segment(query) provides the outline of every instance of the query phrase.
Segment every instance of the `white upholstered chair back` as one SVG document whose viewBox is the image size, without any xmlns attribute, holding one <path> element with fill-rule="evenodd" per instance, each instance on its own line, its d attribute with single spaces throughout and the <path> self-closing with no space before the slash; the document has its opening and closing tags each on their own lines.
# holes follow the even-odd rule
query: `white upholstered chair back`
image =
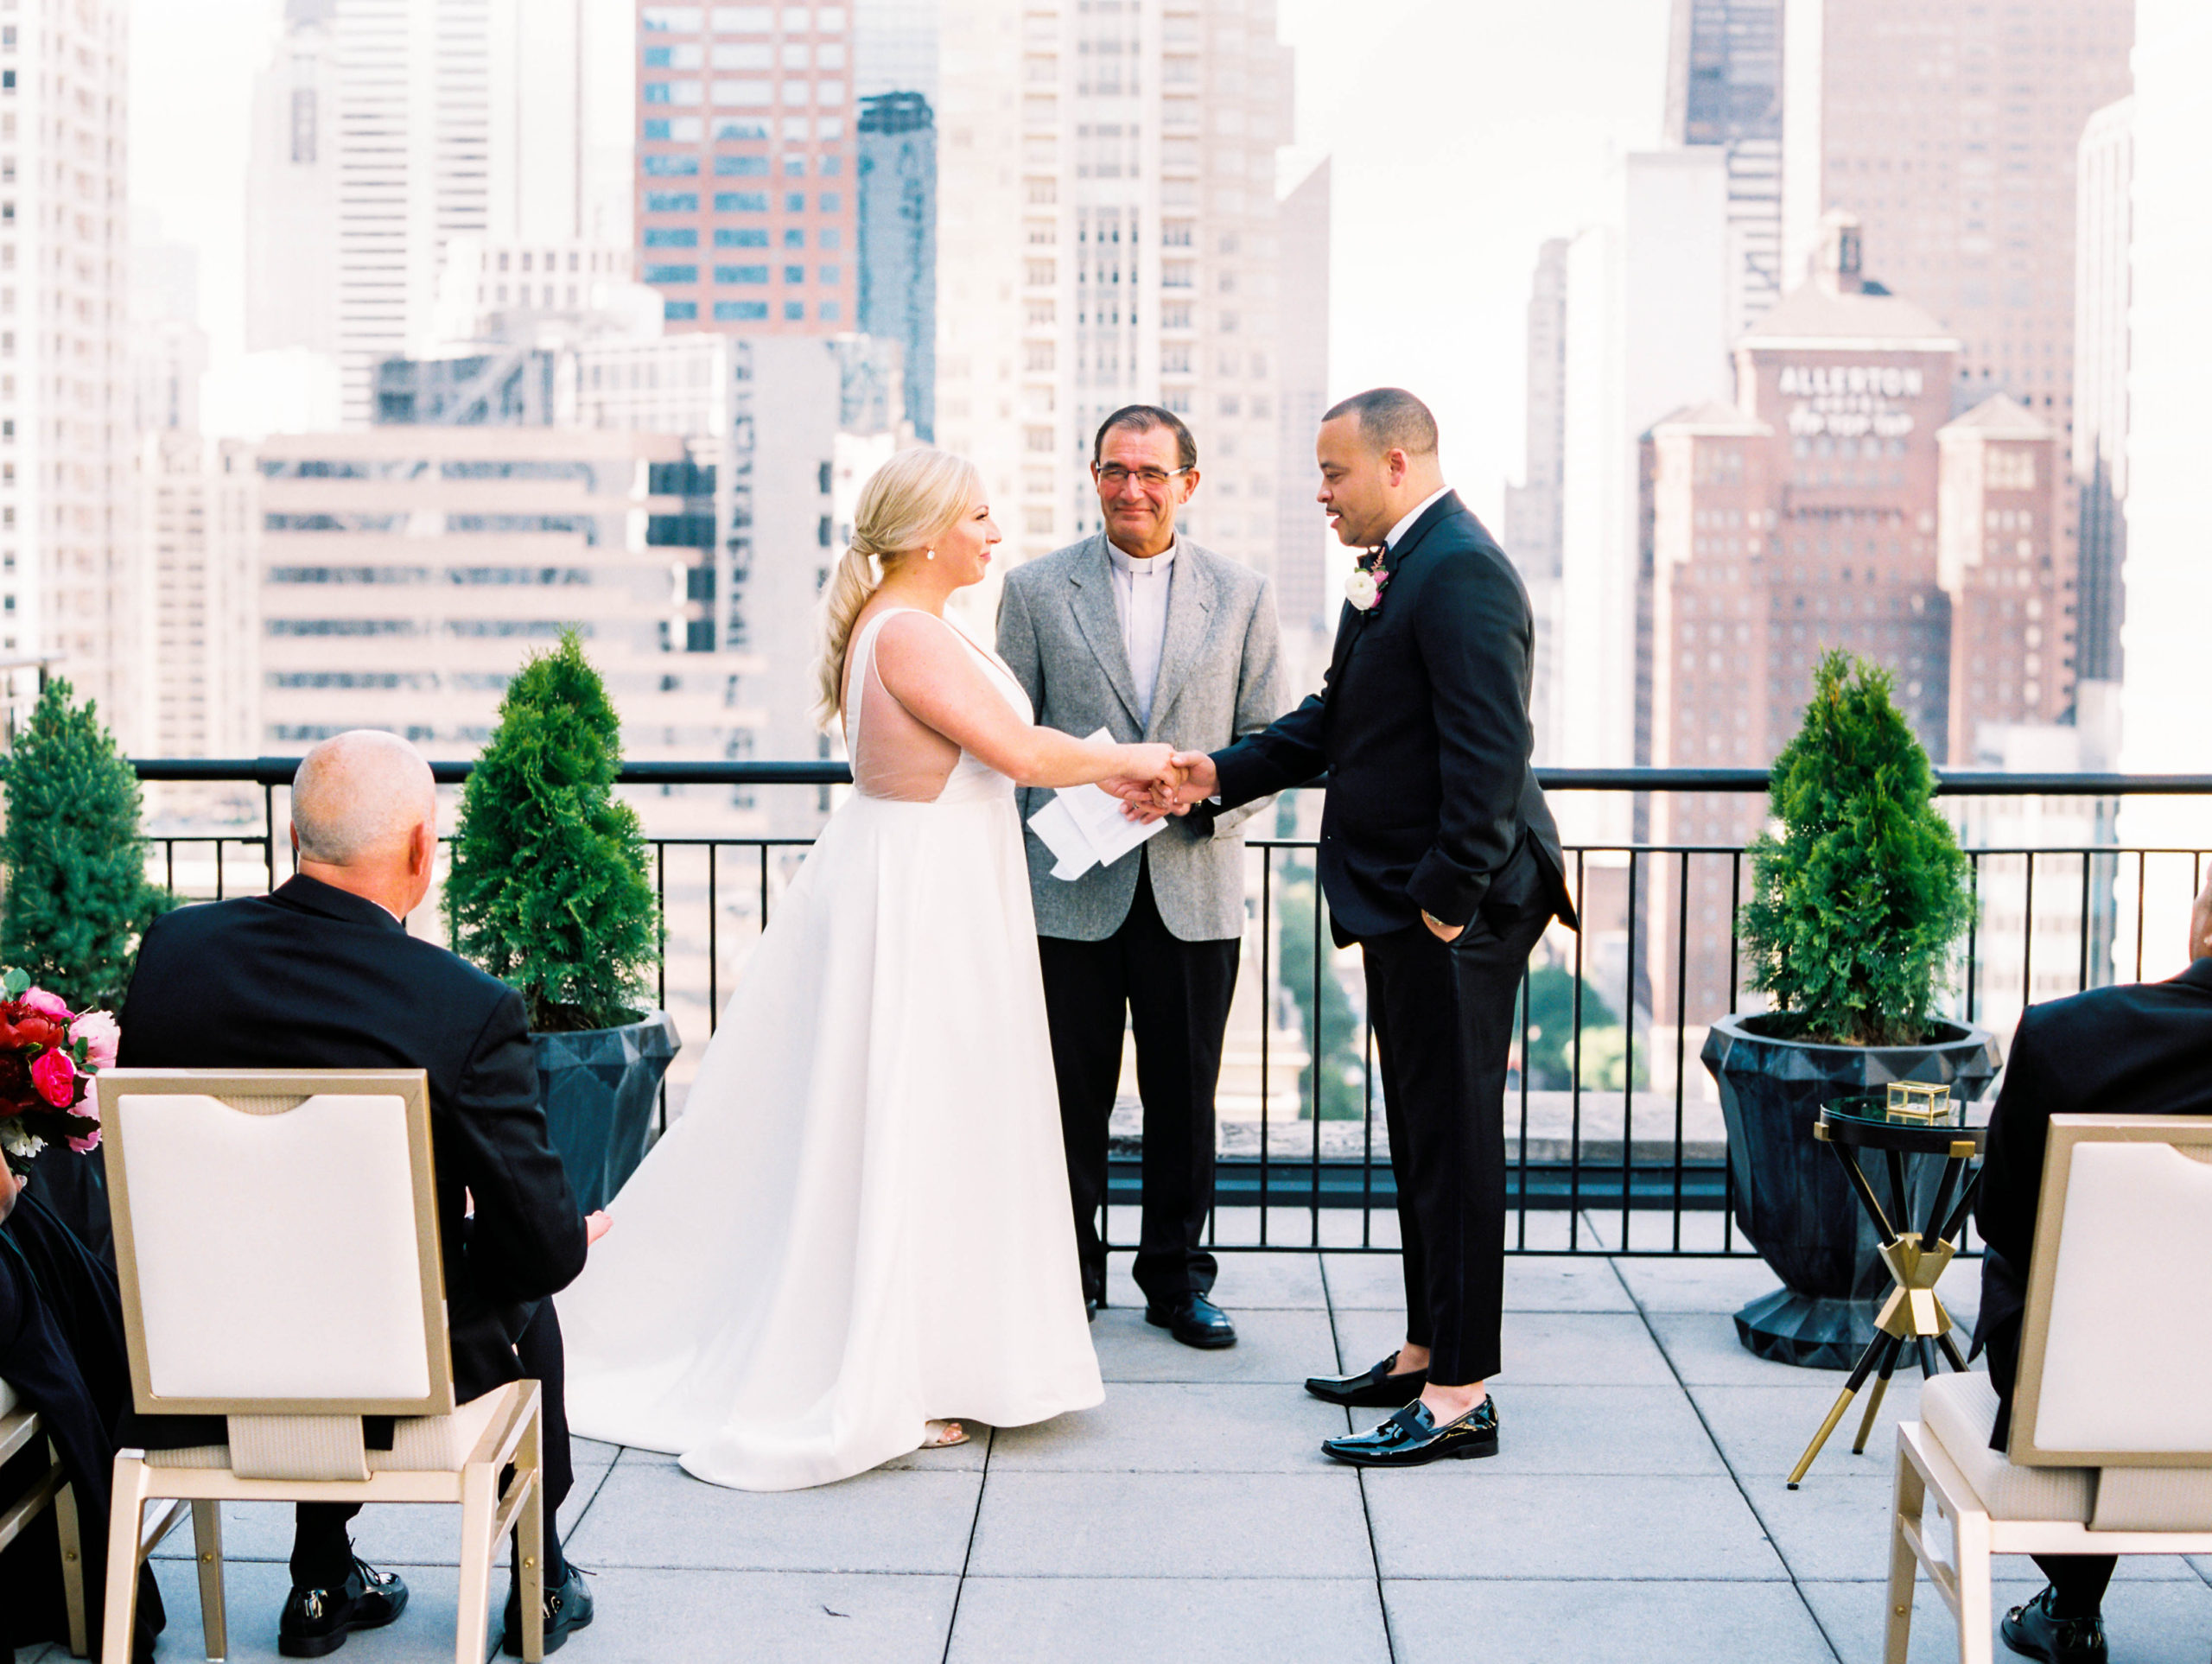
<svg viewBox="0 0 2212 1664">
<path fill-rule="evenodd" d="M 443 1415 L 454 1408 L 435 1216 L 426 1079 L 421 1072 L 111 1071 L 98 1077 L 135 1395 L 140 1412 L 254 1415 Z"/>
</svg>

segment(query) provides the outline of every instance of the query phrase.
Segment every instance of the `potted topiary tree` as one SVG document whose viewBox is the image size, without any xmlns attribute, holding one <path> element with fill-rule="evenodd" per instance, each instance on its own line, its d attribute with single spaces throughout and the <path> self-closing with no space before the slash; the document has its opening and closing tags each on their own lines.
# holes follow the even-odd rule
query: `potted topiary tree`
<svg viewBox="0 0 2212 1664">
<path fill-rule="evenodd" d="M 0 765 L 7 797 L 6 827 L 0 846 L 6 877 L 5 911 L 0 911 L 0 962 L 16 967 L 73 1012 L 107 1011 L 118 1007 L 141 936 L 154 917 L 176 904 L 173 896 L 148 880 L 138 780 L 90 702 L 76 703 L 69 683 L 55 678 L 43 689 L 28 724 Z M 100 1155 L 74 1153 L 65 1142 L 52 1140 L 26 1165 L 39 1196 L 99 1253 L 107 1251 L 109 1217 Z"/>
<path fill-rule="evenodd" d="M 1876 1299 L 1888 1286 L 1874 1240 L 1838 1163 L 1811 1136 L 1821 1105 L 1901 1079 L 1946 1083 L 1962 1099 L 1976 1098 L 1996 1071 L 1990 1033 L 1935 1014 L 1953 947 L 1974 915 L 1967 860 L 1932 802 L 1934 778 L 1925 753 L 1893 702 L 1890 673 L 1831 651 L 1819 666 L 1802 727 L 1773 765 L 1770 788 L 1771 829 L 1750 847 L 1753 892 L 1738 922 L 1753 986 L 1771 998 L 1767 1013 L 1735 1013 L 1712 1026 L 1701 1054 L 1719 1088 L 1726 1127 L 1737 1223 L 1785 1286 L 1735 1314 L 1739 1340 L 1758 1356 L 1816 1368 L 1848 1369 L 1872 1336 Z"/>
<path fill-rule="evenodd" d="M 585 1210 L 604 1206 L 643 1159 L 651 1130 L 654 1095 L 679 1041 L 668 1013 L 650 1008 L 647 978 L 660 945 L 660 919 L 636 812 L 613 796 L 620 760 L 619 721 L 573 630 L 554 651 L 532 657 L 512 681 L 501 703 L 499 722 L 463 790 L 443 904 L 456 950 L 520 990 L 529 1014 L 548 1127 Z"/>
</svg>

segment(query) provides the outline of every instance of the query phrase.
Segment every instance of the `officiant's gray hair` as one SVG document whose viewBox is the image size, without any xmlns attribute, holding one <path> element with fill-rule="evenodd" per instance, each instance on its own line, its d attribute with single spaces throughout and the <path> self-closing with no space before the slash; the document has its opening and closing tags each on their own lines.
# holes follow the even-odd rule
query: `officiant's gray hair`
<svg viewBox="0 0 2212 1664">
<path fill-rule="evenodd" d="M 336 866 L 349 866 L 400 848 L 415 827 L 427 820 L 435 826 L 435 786 L 429 766 L 416 747 L 397 735 L 378 730 L 352 730 L 319 743 L 303 758 L 294 777 L 290 815 L 301 857 Z"/>
</svg>

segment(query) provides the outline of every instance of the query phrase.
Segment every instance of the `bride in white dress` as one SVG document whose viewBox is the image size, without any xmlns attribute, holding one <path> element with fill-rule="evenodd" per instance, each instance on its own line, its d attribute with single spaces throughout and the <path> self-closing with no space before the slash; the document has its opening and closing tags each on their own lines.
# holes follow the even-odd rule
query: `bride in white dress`
<svg viewBox="0 0 2212 1664">
<path fill-rule="evenodd" d="M 820 716 L 842 721 L 857 787 L 828 822 L 753 951 L 678 1118 L 611 1206 L 615 1229 L 558 1305 L 567 1342 L 569 1419 L 578 1435 L 677 1454 L 688 1472 L 715 1483 L 767 1491 L 835 1482 L 925 1445 L 961 1442 L 960 1415 L 999 1426 L 1036 1422 L 1103 1400 L 1079 1279 L 1016 787 L 1169 777 L 1169 747 L 1089 742 L 1033 726 L 1029 702 L 1001 663 L 942 617 L 946 597 L 983 576 L 998 537 L 973 466 L 949 454 L 917 448 L 885 463 L 861 492 L 855 532 L 825 598 Z"/>
</svg>

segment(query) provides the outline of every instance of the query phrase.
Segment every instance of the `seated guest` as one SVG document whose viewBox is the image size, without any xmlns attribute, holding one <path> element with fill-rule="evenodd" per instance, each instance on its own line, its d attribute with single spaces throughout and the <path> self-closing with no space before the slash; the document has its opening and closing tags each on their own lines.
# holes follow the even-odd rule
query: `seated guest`
<svg viewBox="0 0 2212 1664">
<path fill-rule="evenodd" d="M 2049 1122 L 2057 1114 L 2212 1115 L 2212 882 L 2196 899 L 2190 922 L 2190 967 L 2169 981 L 2108 987 L 2027 1008 L 2020 1018 L 1991 1121 L 1975 1220 L 1986 1248 L 1975 1349 L 1986 1350 L 1999 1408 L 1990 1445 L 2001 1452 L 2007 1445 Z M 2031 1602 L 2007 1613 L 2000 1631 L 2012 1651 L 2052 1664 L 2102 1664 L 2107 1656 L 2101 1603 L 2117 1562 L 2110 1556 L 2036 1556 L 2050 1585 Z"/>
<path fill-rule="evenodd" d="M 577 1276 L 605 1216 L 584 1219 L 548 1137 L 523 1003 L 515 990 L 404 927 L 429 890 L 436 850 L 435 787 L 429 767 L 410 744 L 387 733 L 354 730 L 318 745 L 302 761 L 293 781 L 292 832 L 299 873 L 272 893 L 185 908 L 158 918 L 146 933 L 122 1013 L 121 1065 L 142 1068 L 425 1069 L 429 1086 L 438 1211 L 456 1394 L 464 1401 L 517 1379 L 537 1378 L 543 1386 L 547 1650 L 592 1620 L 592 1603 L 578 1572 L 563 1562 L 550 1524 L 573 1480 L 551 1296 Z M 390 1623 L 406 1604 L 405 1585 L 355 1558 L 346 1528 L 353 1506 L 299 1505 L 289 1597 L 280 1623 L 279 1649 L 285 1656 L 323 1656 L 342 1645 L 347 1632 Z M 188 1418 L 135 1418 L 127 1442 L 154 1449 L 222 1441 L 222 1431 Z M 505 1610 L 508 1651 L 519 1652 L 518 1609 L 512 1589 Z"/>
<path fill-rule="evenodd" d="M 113 1274 L 0 1160 L 0 1378 L 11 1385 L 22 1406 L 38 1413 L 44 1437 L 0 1469 L 0 1511 L 8 1508 L 47 1470 L 50 1439 L 68 1477 L 78 1512 L 81 1558 L 95 1658 L 111 1657 L 100 1637 L 115 1427 L 130 1402 L 130 1392 L 120 1299 Z M 54 1515 L 43 1513 L 0 1558 L 0 1664 L 14 1658 L 14 1648 L 67 1640 L 67 1623 Z M 159 1591 L 148 1568 L 142 1571 L 131 1658 L 144 1664 L 165 1622 Z M 79 1160 L 64 1143 L 50 1146 Z"/>
</svg>

